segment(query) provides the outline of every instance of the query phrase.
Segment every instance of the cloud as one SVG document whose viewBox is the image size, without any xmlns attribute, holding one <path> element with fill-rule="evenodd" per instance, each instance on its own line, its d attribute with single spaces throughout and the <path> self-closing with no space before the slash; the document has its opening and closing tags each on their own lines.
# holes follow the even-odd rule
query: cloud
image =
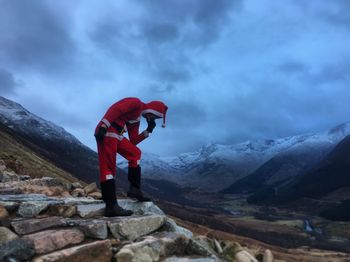
<svg viewBox="0 0 350 262">
<path fill-rule="evenodd" d="M 11 1 L 1 0 L 0 3 L 1 7 L 0 12 L 0 59 L 12 65 L 19 66 L 28 69 L 31 67 L 37 67 L 42 70 L 55 71 L 61 70 L 69 66 L 75 47 L 68 30 L 68 23 L 69 19 L 67 15 L 56 11 L 54 6 L 49 6 L 48 2 L 39 0 L 37 1 L 25 1 L 15 0 Z"/>
<path fill-rule="evenodd" d="M 6 70 L 2 68 L 0 68 L 0 94 L 3 95 L 14 93 L 16 85 L 15 80 L 13 74 Z"/>
</svg>

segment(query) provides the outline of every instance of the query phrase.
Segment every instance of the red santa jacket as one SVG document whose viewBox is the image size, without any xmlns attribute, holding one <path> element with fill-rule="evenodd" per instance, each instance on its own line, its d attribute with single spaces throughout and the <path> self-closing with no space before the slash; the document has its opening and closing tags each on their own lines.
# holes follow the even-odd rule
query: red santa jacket
<svg viewBox="0 0 350 262">
<path fill-rule="evenodd" d="M 132 97 L 128 97 L 121 100 L 112 105 L 107 111 L 102 119 L 97 126 L 95 131 L 96 133 L 100 125 L 104 124 L 108 127 L 107 134 L 111 132 L 112 134 L 120 135 L 120 130 L 116 129 L 116 125 L 120 127 L 125 131 L 128 132 L 129 138 L 132 143 L 136 145 L 142 141 L 148 136 L 148 132 L 146 131 L 139 133 L 140 120 L 142 115 L 146 113 L 151 113 L 159 117 L 163 118 L 163 127 L 165 127 L 165 120 L 166 114 L 168 107 L 163 103 L 159 101 L 153 101 L 149 103 L 143 103 L 140 99 Z"/>
</svg>

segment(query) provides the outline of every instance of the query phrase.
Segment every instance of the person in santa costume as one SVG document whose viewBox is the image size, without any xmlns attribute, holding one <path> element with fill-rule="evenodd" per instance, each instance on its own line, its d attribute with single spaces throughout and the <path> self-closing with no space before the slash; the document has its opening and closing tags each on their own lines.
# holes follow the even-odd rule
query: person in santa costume
<svg viewBox="0 0 350 262">
<path fill-rule="evenodd" d="M 114 178 L 116 174 L 116 154 L 118 153 L 128 160 L 129 165 L 128 170 L 128 179 L 130 186 L 127 196 L 143 202 L 151 200 L 141 192 L 141 168 L 139 164 L 141 156 L 141 151 L 136 145 L 149 136 L 152 132 L 156 125 L 155 119 L 163 118 L 163 122 L 162 127 L 165 127 L 166 112 L 168 108 L 162 101 L 154 101 L 147 103 L 143 103 L 140 99 L 131 97 L 125 98 L 117 102 L 110 107 L 96 127 L 94 136 L 97 142 L 102 198 L 106 205 L 105 212 L 105 216 L 109 217 L 118 216 L 127 216 L 132 215 L 132 211 L 126 210 L 119 206 L 116 197 L 115 183 Z M 139 131 L 141 116 L 145 118 L 148 124 L 147 129 L 140 133 Z M 127 131 L 129 139 L 123 136 Z"/>
</svg>

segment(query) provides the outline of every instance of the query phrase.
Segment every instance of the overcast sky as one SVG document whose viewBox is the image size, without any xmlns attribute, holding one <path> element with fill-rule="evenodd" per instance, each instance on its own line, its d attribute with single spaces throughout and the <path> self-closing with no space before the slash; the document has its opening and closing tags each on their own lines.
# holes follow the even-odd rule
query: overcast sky
<svg viewBox="0 0 350 262">
<path fill-rule="evenodd" d="M 159 123 L 151 138 L 139 145 L 144 151 L 164 155 L 172 155 L 197 149 L 202 145 L 212 142 L 227 144 L 262 138 L 276 138 L 308 132 L 320 131 L 350 120 L 350 2 L 346 0 L 168 0 L 72 0 L 0 0 L 0 95 L 18 102 L 32 112 L 63 127 L 91 148 L 96 149 L 93 134 L 95 126 L 110 105 L 124 97 L 136 96 L 145 102 L 153 100 L 162 100 L 168 105 L 167 128 L 161 129 Z"/>
</svg>

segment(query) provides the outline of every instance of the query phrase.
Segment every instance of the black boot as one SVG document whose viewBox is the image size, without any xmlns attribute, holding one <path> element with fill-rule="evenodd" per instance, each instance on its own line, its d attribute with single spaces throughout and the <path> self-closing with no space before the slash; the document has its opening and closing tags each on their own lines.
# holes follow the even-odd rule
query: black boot
<svg viewBox="0 0 350 262">
<path fill-rule="evenodd" d="M 114 179 L 110 179 L 103 182 L 101 182 L 101 188 L 102 198 L 106 205 L 105 211 L 105 215 L 106 217 L 125 216 L 129 216 L 133 214 L 134 213 L 130 210 L 126 210 L 119 206 L 117 202 L 116 195 L 115 184 Z"/>
<path fill-rule="evenodd" d="M 128 179 L 130 183 L 130 188 L 127 194 L 128 197 L 132 198 L 136 198 L 138 201 L 143 202 L 147 202 L 151 201 L 151 199 L 143 195 L 142 191 L 140 190 L 141 186 L 141 167 L 139 166 L 135 168 L 130 168 L 129 166 L 128 173 Z"/>
</svg>

